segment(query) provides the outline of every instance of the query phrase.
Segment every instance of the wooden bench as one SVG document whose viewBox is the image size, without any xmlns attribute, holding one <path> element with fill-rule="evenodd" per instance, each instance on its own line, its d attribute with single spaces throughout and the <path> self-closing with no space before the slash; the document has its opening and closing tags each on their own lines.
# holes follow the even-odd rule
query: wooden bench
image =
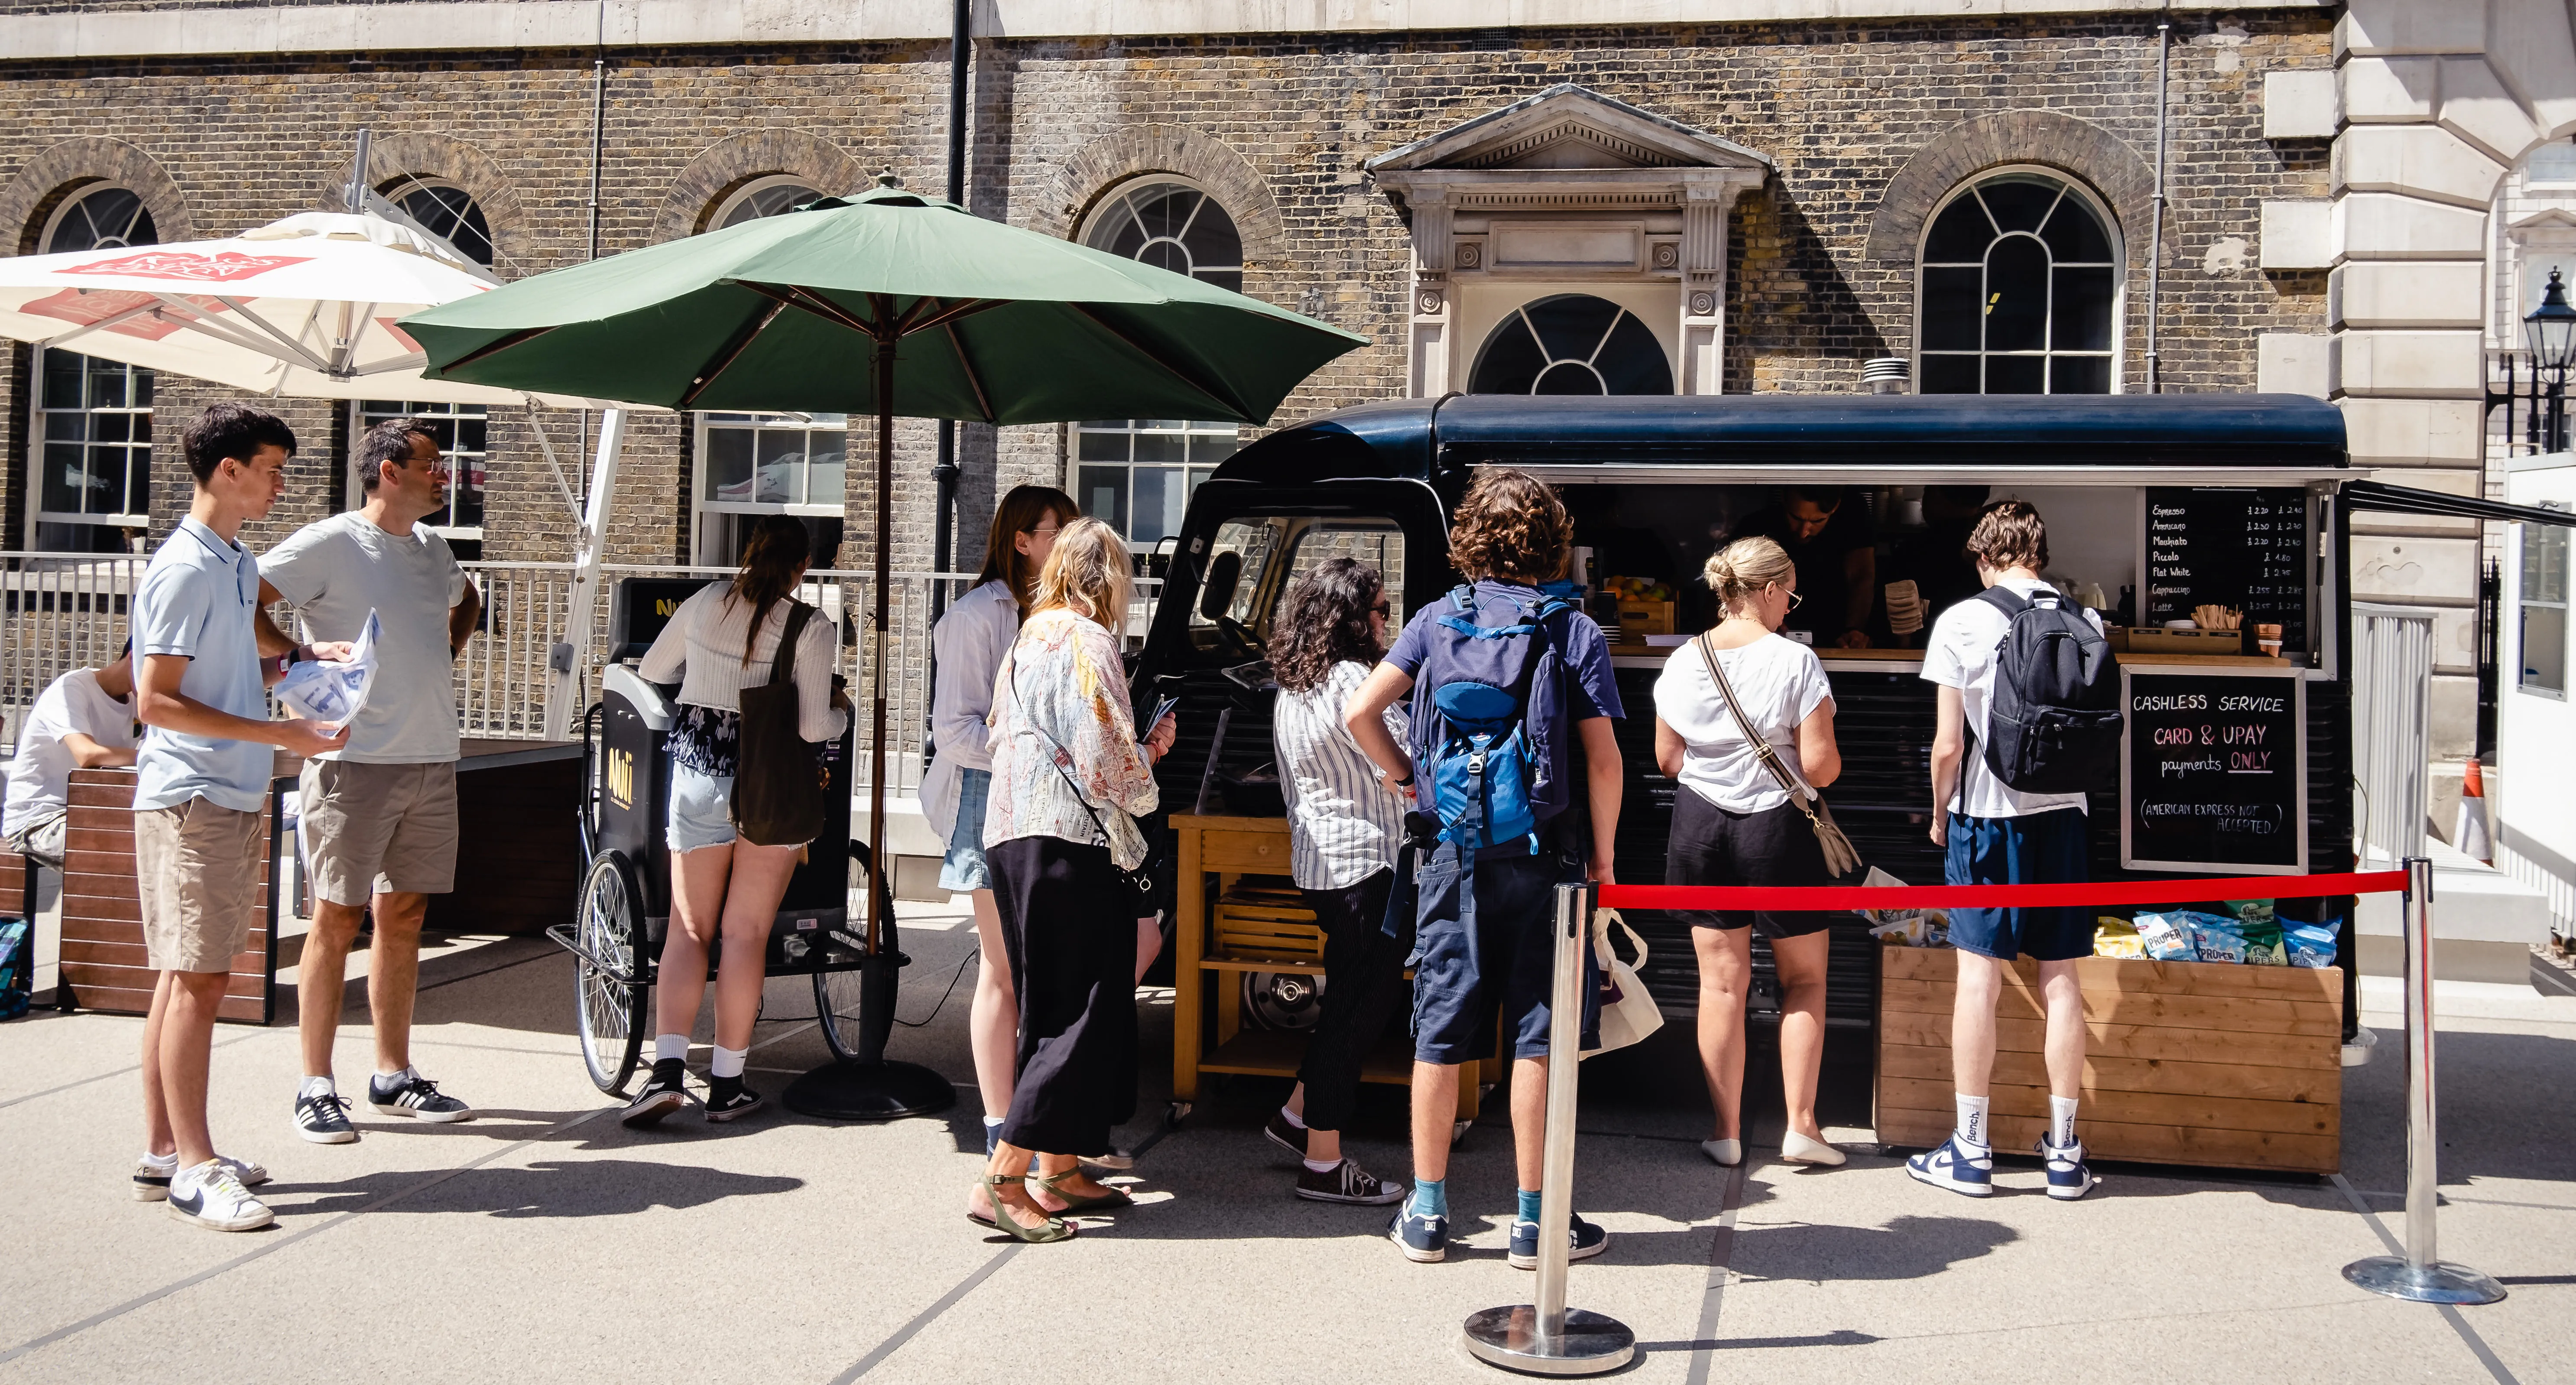
<svg viewBox="0 0 2576 1385">
<path fill-rule="evenodd" d="M 145 958 L 134 856 L 133 803 L 136 778 L 131 768 L 76 769 L 70 777 L 68 830 L 61 914 L 60 978 L 79 1008 L 117 1013 L 147 1013 L 158 977 Z M 233 960 L 219 1019 L 261 1025 L 272 1023 L 275 1012 L 275 925 L 278 909 L 271 844 L 278 819 L 278 800 L 274 787 L 262 829 L 261 888 L 248 944 Z"/>
</svg>

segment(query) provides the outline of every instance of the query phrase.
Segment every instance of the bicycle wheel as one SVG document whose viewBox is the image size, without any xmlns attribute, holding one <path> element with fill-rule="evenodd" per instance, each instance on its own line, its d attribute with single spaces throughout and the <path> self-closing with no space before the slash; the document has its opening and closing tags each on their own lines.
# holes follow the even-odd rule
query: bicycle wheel
<svg viewBox="0 0 2576 1385">
<path fill-rule="evenodd" d="M 862 1009 L 862 970 L 850 969 L 818 972 L 813 975 L 816 1010 L 822 1034 L 831 1053 L 840 1062 L 856 1061 Z"/>
<path fill-rule="evenodd" d="M 640 900 L 631 871 L 621 853 L 604 852 L 592 863 L 579 897 L 576 933 L 582 948 L 576 954 L 576 1021 L 585 1064 L 593 1084 L 606 1093 L 618 1095 L 639 1062 L 649 988 L 622 980 L 641 974 L 638 947 L 641 936 Z"/>
</svg>

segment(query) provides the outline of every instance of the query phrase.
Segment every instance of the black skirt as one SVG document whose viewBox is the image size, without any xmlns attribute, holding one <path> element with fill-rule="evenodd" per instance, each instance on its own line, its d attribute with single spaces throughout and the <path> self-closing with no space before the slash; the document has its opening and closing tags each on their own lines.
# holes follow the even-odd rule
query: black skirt
<svg viewBox="0 0 2576 1385">
<path fill-rule="evenodd" d="M 985 849 L 1020 1015 L 1014 1096 L 998 1138 L 1012 1145 L 1051 1154 L 1093 1155 L 1109 1151 L 1111 1129 L 1134 1116 L 1137 1077 L 1136 911 L 1106 848 L 1038 835 L 996 843 Z"/>
</svg>

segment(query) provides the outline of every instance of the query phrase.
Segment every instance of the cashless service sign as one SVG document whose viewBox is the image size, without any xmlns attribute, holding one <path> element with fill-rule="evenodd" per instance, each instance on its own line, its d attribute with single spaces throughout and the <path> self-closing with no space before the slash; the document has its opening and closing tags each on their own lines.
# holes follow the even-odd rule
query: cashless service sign
<svg viewBox="0 0 2576 1385">
<path fill-rule="evenodd" d="M 2224 874 L 2300 874 L 2308 869 L 2303 680 L 2295 668 L 2122 668 L 2125 719 L 2121 803 L 2122 865 L 2127 868 Z"/>
</svg>

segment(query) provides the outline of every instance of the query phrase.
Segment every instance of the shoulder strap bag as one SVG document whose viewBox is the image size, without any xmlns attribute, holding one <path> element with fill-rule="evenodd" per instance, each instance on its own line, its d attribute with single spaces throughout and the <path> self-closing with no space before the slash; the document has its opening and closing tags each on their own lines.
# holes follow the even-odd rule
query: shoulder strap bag
<svg viewBox="0 0 2576 1385">
<path fill-rule="evenodd" d="M 1705 632 L 1693 640 L 1740 730 L 1751 744 L 1758 759 L 1788 793 L 1791 800 L 1808 819 L 1822 849 L 1828 876 L 1838 878 L 1860 867 L 1858 853 L 1834 819 L 1823 797 L 1792 775 L 1766 737 L 1749 721 L 1712 651 Z"/>
<path fill-rule="evenodd" d="M 1023 722 L 1049 748 L 1049 758 L 1078 804 L 1093 821 L 1105 848 L 1113 847 L 1113 840 L 1100 814 L 1094 809 L 1067 768 L 1072 754 L 1029 717 L 1017 686 L 1016 641 L 1009 656 L 1008 680 L 1014 704 L 1019 709 Z M 1134 903 L 1138 919 L 1159 914 L 1156 873 L 1159 854 L 1150 840 L 1146 858 L 1137 870 L 1116 868 Z M 1137 823 L 1140 834 L 1144 832 L 1143 823 Z M 1112 809 L 1127 817 L 1121 809 Z"/>
<path fill-rule="evenodd" d="M 758 846 L 802 845 L 819 837 L 826 820 L 830 772 L 801 734 L 801 700 L 795 680 L 795 657 L 801 634 L 816 608 L 792 598 L 766 685 L 743 689 L 739 695 L 739 736 L 736 774 L 730 798 L 731 815 L 742 838 Z"/>
</svg>

